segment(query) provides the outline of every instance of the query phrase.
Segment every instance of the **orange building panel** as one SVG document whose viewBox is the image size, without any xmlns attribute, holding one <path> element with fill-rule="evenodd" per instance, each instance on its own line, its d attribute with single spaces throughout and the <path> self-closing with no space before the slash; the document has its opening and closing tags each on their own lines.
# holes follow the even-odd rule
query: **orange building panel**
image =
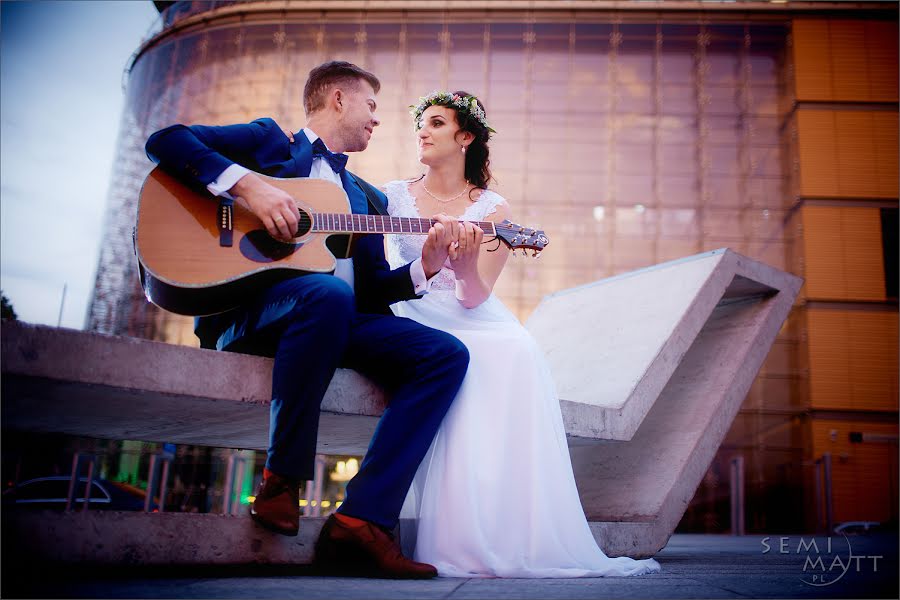
<svg viewBox="0 0 900 600">
<path fill-rule="evenodd" d="M 814 409 L 833 410 L 898 411 L 898 314 L 896 309 L 823 308 L 815 307 L 807 310 L 809 357 L 810 408 Z"/>
<path fill-rule="evenodd" d="M 792 31 L 796 95 L 798 101 L 811 100 L 833 100 L 831 61 L 831 48 L 828 32 L 828 21 L 819 19 L 796 19 L 793 23 Z"/>
<path fill-rule="evenodd" d="M 897 198 L 898 148 L 898 111 L 835 110 L 801 109 L 797 114 L 800 167 L 800 194 L 806 197 Z"/>
<path fill-rule="evenodd" d="M 800 195 L 825 197 L 838 195 L 839 184 L 837 155 L 835 151 L 836 135 L 833 112 L 825 110 L 797 110 L 798 148 L 800 163 Z"/>
<path fill-rule="evenodd" d="M 811 422 L 813 455 L 817 460 L 826 452 L 830 452 L 832 457 L 832 497 L 835 523 L 858 520 L 885 522 L 897 519 L 898 485 L 898 470 L 897 447 L 898 424 L 894 423 L 869 422 L 861 420 L 849 421 L 845 420 L 837 421 L 821 419 Z M 862 434 L 862 442 L 851 442 L 850 433 Z"/>
<path fill-rule="evenodd" d="M 886 301 L 886 295 L 880 212 L 878 208 L 862 207 L 838 207 L 805 205 L 802 210 L 804 236 L 803 240 L 805 260 L 805 297 L 815 300 Z"/>
<path fill-rule="evenodd" d="M 868 60 L 865 41 L 865 21 L 829 21 L 829 29 L 831 48 L 831 60 L 833 100 L 846 100 L 871 101 L 868 67 Z"/>
<path fill-rule="evenodd" d="M 820 19 L 796 19 L 793 23 L 793 49 L 796 96 L 798 101 L 873 102 L 898 102 L 898 77 L 897 22 L 870 20 Z"/>
<path fill-rule="evenodd" d="M 833 195 L 847 196 L 874 197 L 880 196 L 877 173 L 876 149 L 874 141 L 875 126 L 874 112 L 855 111 L 833 111 L 835 142 L 834 150 L 837 158 L 838 193 Z M 893 195 L 897 195 L 895 189 Z"/>
<path fill-rule="evenodd" d="M 900 147 L 900 135 L 898 135 L 898 113 L 894 111 L 872 113 L 873 125 L 872 140 L 875 147 L 875 171 L 877 179 L 877 186 L 879 193 L 890 194 L 892 189 L 895 198 L 900 188 L 900 179 L 898 179 L 898 147 Z M 896 89 L 896 74 L 895 72 L 894 85 Z"/>
<path fill-rule="evenodd" d="M 813 299 L 829 299 L 844 298 L 846 294 L 846 277 L 840 212 L 837 208 L 805 205 L 801 210 L 803 227 L 804 263 L 804 296 Z"/>
<path fill-rule="evenodd" d="M 898 102 L 898 25 L 896 21 L 867 21 L 865 27 L 865 41 L 868 60 L 866 66 L 869 74 L 870 100 L 874 102 Z"/>
</svg>

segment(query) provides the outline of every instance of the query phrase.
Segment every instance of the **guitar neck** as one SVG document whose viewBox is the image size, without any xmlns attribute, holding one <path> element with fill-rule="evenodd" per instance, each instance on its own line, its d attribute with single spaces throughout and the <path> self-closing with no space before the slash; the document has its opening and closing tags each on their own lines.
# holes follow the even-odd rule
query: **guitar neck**
<svg viewBox="0 0 900 600">
<path fill-rule="evenodd" d="M 431 228 L 437 221 L 433 219 L 398 217 L 379 215 L 370 215 L 335 213 L 313 213 L 311 230 L 322 233 L 365 233 L 388 234 L 427 234 Z M 495 224 L 490 221 L 471 221 L 482 229 L 486 235 L 497 236 Z M 309 225 L 308 217 L 304 212 L 300 220 L 300 230 L 304 230 L 304 225 Z"/>
</svg>

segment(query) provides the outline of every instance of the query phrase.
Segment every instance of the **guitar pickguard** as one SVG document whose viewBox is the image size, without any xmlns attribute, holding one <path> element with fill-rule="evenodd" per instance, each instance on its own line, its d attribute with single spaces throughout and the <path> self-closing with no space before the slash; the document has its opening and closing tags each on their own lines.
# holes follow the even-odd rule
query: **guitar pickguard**
<svg viewBox="0 0 900 600">
<path fill-rule="evenodd" d="M 249 232 L 241 238 L 239 245 L 241 254 L 248 260 L 259 263 L 269 263 L 278 261 L 288 257 L 304 246 L 305 242 L 289 243 L 282 242 L 271 237 L 265 229 L 256 229 Z"/>
</svg>

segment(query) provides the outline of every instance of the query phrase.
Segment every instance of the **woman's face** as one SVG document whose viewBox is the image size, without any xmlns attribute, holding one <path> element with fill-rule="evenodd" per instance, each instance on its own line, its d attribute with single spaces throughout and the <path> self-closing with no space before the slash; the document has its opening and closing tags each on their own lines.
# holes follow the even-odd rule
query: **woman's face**
<svg viewBox="0 0 900 600">
<path fill-rule="evenodd" d="M 463 157 L 461 146 L 467 143 L 470 136 L 465 132 L 460 132 L 460 128 L 456 120 L 456 111 L 444 106 L 434 105 L 427 108 L 423 113 L 421 119 L 421 127 L 417 133 L 417 155 L 420 162 L 427 165 L 437 164 L 451 157 Z"/>
</svg>

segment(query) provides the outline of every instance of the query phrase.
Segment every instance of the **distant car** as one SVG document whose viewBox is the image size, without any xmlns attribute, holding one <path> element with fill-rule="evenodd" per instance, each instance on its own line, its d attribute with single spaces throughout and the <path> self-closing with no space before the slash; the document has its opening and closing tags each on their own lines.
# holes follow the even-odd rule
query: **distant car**
<svg viewBox="0 0 900 600">
<path fill-rule="evenodd" d="M 65 510 L 71 478 L 67 476 L 48 476 L 23 481 L 2 493 L 2 504 L 4 508 L 14 507 L 19 508 Z M 103 479 L 94 479 L 92 483 L 88 510 L 140 511 L 144 509 L 146 495 L 144 491 L 125 484 L 113 482 Z M 73 509 L 80 510 L 84 504 L 87 477 L 81 477 L 76 488 Z M 154 501 L 150 510 L 158 510 L 158 504 Z"/>
</svg>

